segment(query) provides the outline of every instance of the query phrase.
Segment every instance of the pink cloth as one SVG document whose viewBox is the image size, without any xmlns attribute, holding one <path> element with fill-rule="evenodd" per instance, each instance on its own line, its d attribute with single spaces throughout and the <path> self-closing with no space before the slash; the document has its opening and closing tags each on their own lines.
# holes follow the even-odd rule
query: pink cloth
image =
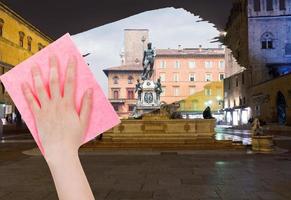
<svg viewBox="0 0 291 200">
<path fill-rule="evenodd" d="M 42 72 L 44 82 L 48 87 L 49 69 L 49 57 L 52 55 L 56 55 L 59 62 L 61 88 L 63 89 L 65 73 L 69 56 L 74 55 L 77 60 L 77 72 L 75 98 L 77 111 L 79 112 L 81 104 L 82 97 L 85 91 L 89 88 L 93 88 L 94 93 L 93 98 L 93 106 L 88 128 L 83 143 L 86 143 L 98 135 L 120 123 L 118 116 L 110 103 L 105 96 L 82 56 L 72 41 L 69 34 L 66 34 L 48 46 L 15 67 L 0 77 L 7 91 L 21 114 L 23 119 L 26 123 L 33 137 L 41 151 L 43 155 L 44 153 L 38 134 L 36 126 L 34 121 L 34 117 L 26 101 L 21 89 L 22 83 L 27 82 L 33 87 L 33 82 L 31 74 L 31 67 L 37 65 L 39 66 Z"/>
</svg>

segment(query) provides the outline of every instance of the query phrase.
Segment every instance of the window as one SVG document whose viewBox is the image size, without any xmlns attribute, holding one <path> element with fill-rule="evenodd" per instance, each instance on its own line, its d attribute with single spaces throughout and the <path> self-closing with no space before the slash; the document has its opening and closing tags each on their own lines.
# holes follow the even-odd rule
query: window
<svg viewBox="0 0 291 200">
<path fill-rule="evenodd" d="M 117 104 L 113 104 L 113 107 L 115 111 L 119 111 L 119 105 Z"/>
<path fill-rule="evenodd" d="M 212 68 L 212 62 L 210 61 L 205 61 L 205 68 L 208 69 Z"/>
<path fill-rule="evenodd" d="M 225 61 L 219 61 L 219 68 L 222 69 L 225 67 Z"/>
<path fill-rule="evenodd" d="M 211 92 L 212 92 L 210 88 L 205 88 L 205 96 L 211 96 Z"/>
<path fill-rule="evenodd" d="M 179 93 L 179 87 L 173 87 L 173 90 L 174 96 L 179 96 L 180 91 Z"/>
<path fill-rule="evenodd" d="M 163 73 L 160 73 L 160 78 L 161 82 L 165 82 L 166 80 L 166 76 L 165 75 L 167 74 Z"/>
<path fill-rule="evenodd" d="M 128 111 L 131 112 L 134 110 L 135 105 L 128 105 Z"/>
<path fill-rule="evenodd" d="M 192 69 L 196 67 L 196 62 L 192 61 L 189 61 L 188 65 L 190 69 Z"/>
<path fill-rule="evenodd" d="M 219 74 L 219 79 L 220 81 L 224 80 L 224 74 Z"/>
<path fill-rule="evenodd" d="M 254 0 L 254 11 L 257 12 L 261 11 L 261 5 L 260 0 Z"/>
<path fill-rule="evenodd" d="M 113 82 L 114 84 L 118 84 L 118 82 L 119 78 L 116 76 L 113 77 Z"/>
<path fill-rule="evenodd" d="M 198 110 L 198 100 L 193 100 L 192 103 L 192 109 L 195 110 L 193 111 Z"/>
<path fill-rule="evenodd" d="M 285 47 L 285 55 L 291 56 L 291 43 L 287 43 Z"/>
<path fill-rule="evenodd" d="M 162 61 L 164 60 L 160 61 L 160 68 L 164 68 L 162 69 L 166 68 L 166 61 Z"/>
<path fill-rule="evenodd" d="M 166 96 L 166 86 L 162 86 L 162 90 L 163 90 L 161 94 L 161 98 L 162 97 Z"/>
<path fill-rule="evenodd" d="M 25 36 L 24 32 L 21 32 L 20 30 L 19 35 L 19 46 L 22 47 L 23 47 L 24 43 L 24 36 Z"/>
<path fill-rule="evenodd" d="M 286 0 L 279 0 L 279 9 L 282 10 L 286 10 Z"/>
<path fill-rule="evenodd" d="M 164 86 L 162 86 L 162 94 L 161 92 L 160 96 L 165 96 L 166 94 L 166 87 Z"/>
<path fill-rule="evenodd" d="M 180 61 L 175 61 L 175 68 L 178 69 L 179 69 L 181 64 L 180 65 Z"/>
<path fill-rule="evenodd" d="M 179 73 L 174 73 L 173 76 L 173 81 L 178 82 L 179 80 Z"/>
<path fill-rule="evenodd" d="M 273 42 L 274 38 L 272 33 L 268 32 L 267 32 L 263 34 L 261 38 L 261 45 L 262 47 L 260 48 L 265 49 L 273 49 Z"/>
<path fill-rule="evenodd" d="M 206 74 L 205 77 L 205 81 L 208 82 L 212 81 L 212 75 L 210 74 Z"/>
<path fill-rule="evenodd" d="M 0 36 L 4 35 L 3 34 L 3 32 L 4 20 L 0 18 Z"/>
<path fill-rule="evenodd" d="M 133 78 L 134 77 L 130 76 L 128 78 L 128 84 L 133 84 Z"/>
<path fill-rule="evenodd" d="M 273 11 L 273 0 L 266 0 L 266 6 L 267 4 L 266 8 L 267 6 L 267 11 Z"/>
<path fill-rule="evenodd" d="M 119 91 L 118 90 L 114 90 L 113 93 L 113 99 L 119 99 Z"/>
<path fill-rule="evenodd" d="M 38 49 L 39 51 L 44 48 L 44 47 L 45 46 L 40 43 L 38 43 Z"/>
<path fill-rule="evenodd" d="M 189 74 L 189 80 L 190 82 L 194 82 L 195 80 L 195 74 Z"/>
<path fill-rule="evenodd" d="M 127 89 L 127 99 L 134 99 L 134 90 L 132 89 Z"/>
<path fill-rule="evenodd" d="M 195 94 L 195 86 L 190 86 L 189 89 L 189 95 L 191 95 Z"/>
<path fill-rule="evenodd" d="M 29 36 L 28 35 L 27 40 L 28 50 L 31 51 L 32 38 Z"/>
</svg>

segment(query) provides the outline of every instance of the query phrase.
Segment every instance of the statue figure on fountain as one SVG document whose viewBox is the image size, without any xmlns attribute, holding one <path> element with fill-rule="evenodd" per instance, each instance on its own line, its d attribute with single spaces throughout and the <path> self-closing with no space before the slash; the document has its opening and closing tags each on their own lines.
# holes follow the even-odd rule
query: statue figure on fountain
<svg viewBox="0 0 291 200">
<path fill-rule="evenodd" d="M 155 49 L 154 51 L 152 48 L 152 43 L 148 43 L 147 45 L 147 49 L 144 51 L 143 62 L 142 61 L 143 67 L 143 72 L 141 76 L 142 78 L 142 80 L 149 80 L 151 77 L 153 73 L 154 60 L 156 55 Z"/>
<path fill-rule="evenodd" d="M 138 101 L 141 101 L 142 88 L 142 84 L 140 83 L 139 79 L 137 79 L 137 83 L 135 89 L 135 94 L 137 91 L 138 97 Z"/>
<path fill-rule="evenodd" d="M 141 82 L 138 78 L 135 89 L 135 94 L 136 92 L 138 96 L 138 100 L 132 116 L 134 118 L 139 118 L 143 116 L 143 114 L 152 112 L 153 111 L 160 109 L 161 104 L 160 101 L 160 94 L 162 93 L 162 89 L 160 77 L 156 82 L 153 80 L 151 80 L 154 71 L 153 66 L 154 68 L 154 62 L 156 54 L 155 50 L 153 49 L 152 48 L 152 44 L 148 42 L 147 47 L 147 48 L 144 52 L 144 54 L 142 63 L 143 67 L 143 71 L 141 75 Z"/>
</svg>

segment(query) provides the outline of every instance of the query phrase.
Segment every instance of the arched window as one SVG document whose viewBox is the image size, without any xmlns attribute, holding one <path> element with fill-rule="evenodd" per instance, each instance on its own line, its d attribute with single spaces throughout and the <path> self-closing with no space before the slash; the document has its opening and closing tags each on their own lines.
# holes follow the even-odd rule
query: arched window
<svg viewBox="0 0 291 200">
<path fill-rule="evenodd" d="M 29 36 L 28 35 L 27 40 L 28 50 L 31 51 L 32 38 Z"/>
<path fill-rule="evenodd" d="M 39 51 L 44 48 L 44 47 L 45 46 L 40 43 L 38 43 L 38 49 Z"/>
<path fill-rule="evenodd" d="M 4 20 L 0 18 L 0 36 L 4 35 L 3 34 L 3 32 Z"/>
<path fill-rule="evenodd" d="M 114 76 L 113 78 L 113 82 L 114 84 L 118 84 L 118 80 L 119 80 L 118 76 Z"/>
<path fill-rule="evenodd" d="M 128 78 L 128 84 L 133 84 L 133 77 L 130 75 Z"/>
<path fill-rule="evenodd" d="M 273 49 L 274 47 L 273 43 L 274 39 L 273 34 L 269 32 L 267 32 L 263 34 L 261 38 L 261 48 L 264 49 Z"/>
<path fill-rule="evenodd" d="M 22 47 L 23 47 L 24 41 L 24 36 L 25 36 L 24 32 L 20 31 L 19 34 L 19 46 Z"/>
<path fill-rule="evenodd" d="M 287 43 L 285 47 L 285 55 L 291 56 L 291 43 Z"/>
</svg>

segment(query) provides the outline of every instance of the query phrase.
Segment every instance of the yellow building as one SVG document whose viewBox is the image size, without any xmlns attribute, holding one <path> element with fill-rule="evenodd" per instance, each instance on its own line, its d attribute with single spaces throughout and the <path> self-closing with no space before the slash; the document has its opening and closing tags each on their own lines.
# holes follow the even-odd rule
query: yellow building
<svg viewBox="0 0 291 200">
<path fill-rule="evenodd" d="M 53 40 L 39 30 L 16 13 L 0 2 L 0 75 L 8 71 L 15 66 L 49 44 Z M 1 82 L 0 95 L 0 103 L 8 105 L 13 105 L 12 101 L 8 95 L 5 91 L 3 84 Z"/>
<path fill-rule="evenodd" d="M 180 102 L 180 107 L 179 111 L 183 113 L 193 114 L 198 113 L 202 113 L 207 106 L 209 106 L 210 107 L 212 112 L 216 112 L 222 109 L 223 107 L 223 82 L 221 81 L 214 81 L 204 86 L 204 90 L 197 92 L 196 93 L 181 101 Z"/>
</svg>

